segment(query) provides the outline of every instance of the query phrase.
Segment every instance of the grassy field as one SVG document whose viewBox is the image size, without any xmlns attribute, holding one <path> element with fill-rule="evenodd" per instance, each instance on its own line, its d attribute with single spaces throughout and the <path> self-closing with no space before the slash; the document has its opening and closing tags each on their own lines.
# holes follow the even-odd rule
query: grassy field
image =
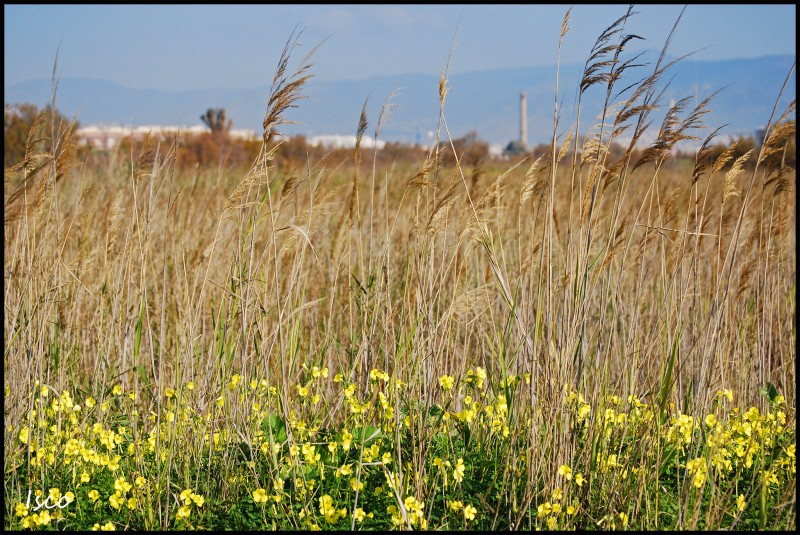
<svg viewBox="0 0 800 535">
<path fill-rule="evenodd" d="M 603 117 L 561 125 L 555 115 L 550 153 L 515 163 L 443 164 L 451 140 L 447 123 L 447 72 L 440 81 L 441 114 L 437 145 L 423 162 L 376 166 L 374 152 L 356 147 L 349 162 L 331 169 L 323 158 L 297 170 L 284 165 L 272 136 L 299 101 L 309 70 L 308 57 L 293 67 L 288 42 L 269 97 L 261 153 L 250 169 L 204 168 L 188 171 L 176 165 L 176 146 L 148 139 L 135 153 L 77 160 L 74 132 L 64 125 L 36 125 L 25 161 L 5 173 L 4 272 L 4 528 L 9 529 L 794 529 L 796 525 L 796 297 L 795 169 L 786 164 L 788 146 L 794 151 L 794 106 L 775 112 L 762 147 L 737 157 L 735 145 L 711 158 L 714 137 L 701 120 L 714 99 L 665 104 L 659 96 L 675 65 L 664 58 L 632 75 L 623 18 L 603 32 L 588 62 L 578 95 L 597 90 L 609 96 Z M 694 161 L 674 162 L 676 144 L 694 138 L 704 145 Z M 359 136 L 379 134 L 387 115 L 357 123 Z M 39 136 L 53 139 L 52 151 L 40 151 Z M 649 146 L 638 142 L 645 132 L 658 134 Z"/>
</svg>

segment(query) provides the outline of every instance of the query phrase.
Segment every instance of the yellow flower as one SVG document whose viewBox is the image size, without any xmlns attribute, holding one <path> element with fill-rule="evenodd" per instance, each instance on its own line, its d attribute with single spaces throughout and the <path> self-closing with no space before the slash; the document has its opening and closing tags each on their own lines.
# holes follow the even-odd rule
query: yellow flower
<svg viewBox="0 0 800 535">
<path fill-rule="evenodd" d="M 346 516 L 346 509 L 340 510 L 336 510 L 333 506 L 333 498 L 329 495 L 325 494 L 319 498 L 319 510 L 321 515 L 324 516 L 326 521 L 332 524 L 338 521 L 339 516 Z"/>
<path fill-rule="evenodd" d="M 466 520 L 474 520 L 477 512 L 477 509 L 470 505 L 471 504 L 466 504 L 463 510 L 464 516 Z"/>
<path fill-rule="evenodd" d="M 115 493 L 109 497 L 109 502 L 112 507 L 117 510 L 119 510 L 123 503 L 124 498 L 121 494 L 117 493 Z"/>
<path fill-rule="evenodd" d="M 117 492 L 123 494 L 123 495 L 132 489 L 132 485 L 126 481 L 125 477 L 121 477 L 116 480 L 114 484 L 114 487 Z"/>
<path fill-rule="evenodd" d="M 188 505 L 184 505 L 179 508 L 177 513 L 176 515 L 178 519 L 180 519 L 184 520 L 188 519 L 191 513 L 191 509 Z"/>
<path fill-rule="evenodd" d="M 552 495 L 552 499 L 555 501 L 561 500 L 563 496 L 563 491 L 561 488 L 557 488 L 553 490 Z"/>
<path fill-rule="evenodd" d="M 69 491 L 64 494 L 64 496 L 67 501 L 66 503 L 68 504 L 73 502 L 75 500 L 75 496 L 73 492 Z"/>
<path fill-rule="evenodd" d="M 712 428 L 714 427 L 717 422 L 716 416 L 714 414 L 710 414 L 706 416 L 705 421 L 707 427 Z"/>
<path fill-rule="evenodd" d="M 256 504 L 261 503 L 265 503 L 269 500 L 266 492 L 264 488 L 260 488 L 252 493 L 253 497 L 253 500 Z"/>
<path fill-rule="evenodd" d="M 242 378 L 239 374 L 234 374 L 231 379 L 231 380 L 228 385 L 230 390 L 233 390 L 237 388 Z"/>
<path fill-rule="evenodd" d="M 137 476 L 135 480 L 135 484 L 137 488 L 141 488 L 142 487 L 146 484 L 146 479 L 141 476 Z"/>
<path fill-rule="evenodd" d="M 357 508 L 354 512 L 353 516 L 354 516 L 355 520 L 360 523 L 363 521 L 366 516 L 366 515 L 362 508 Z"/>
<path fill-rule="evenodd" d="M 308 388 L 304 386 L 302 386 L 298 384 L 297 386 L 296 384 L 296 388 L 300 397 L 304 397 L 308 395 Z"/>
<path fill-rule="evenodd" d="M 88 497 L 94 502 L 96 502 L 99 498 L 99 493 L 97 490 L 93 490 L 88 493 Z"/>
<path fill-rule="evenodd" d="M 747 502 L 745 500 L 745 496 L 741 493 L 737 498 L 736 505 L 737 503 L 737 508 L 739 511 L 743 511 L 746 507 L 747 506 Z"/>
<path fill-rule="evenodd" d="M 463 458 L 459 458 L 456 463 L 456 465 L 453 471 L 453 475 L 454 479 L 458 482 L 462 482 L 465 472 L 465 466 L 463 462 Z"/>
<path fill-rule="evenodd" d="M 113 522 L 109 521 L 98 529 L 105 531 L 113 531 L 115 530 L 115 526 Z"/>
<path fill-rule="evenodd" d="M 81 483 L 86 483 L 90 481 L 90 476 L 85 470 L 81 475 L 81 480 L 80 478 Z"/>
<path fill-rule="evenodd" d="M 189 505 L 191 502 L 191 496 L 193 493 L 192 489 L 186 489 L 180 493 L 180 500 L 182 500 L 183 501 L 185 505 Z"/>
<path fill-rule="evenodd" d="M 27 426 L 24 426 L 21 430 L 19 434 L 19 440 L 24 444 L 28 444 L 29 438 L 29 430 Z"/>
<path fill-rule="evenodd" d="M 455 500 L 457 501 L 451 501 L 449 504 L 450 509 L 454 512 L 456 512 L 463 508 L 463 504 L 461 501 Z"/>
<path fill-rule="evenodd" d="M 121 386 L 118 384 L 116 384 L 112 389 L 112 394 L 116 396 L 116 395 L 120 395 L 122 392 Z"/>
<path fill-rule="evenodd" d="M 628 517 L 626 513 L 622 512 L 620 512 L 619 515 L 618 515 L 622 523 L 623 527 L 626 527 L 628 524 Z"/>
<path fill-rule="evenodd" d="M 555 530 L 557 526 L 557 522 L 556 517 L 552 516 L 547 519 L 547 525 L 548 529 L 553 530 Z"/>
<path fill-rule="evenodd" d="M 195 506 L 202 507 L 204 504 L 204 497 L 201 495 L 195 494 L 191 494 L 191 500 L 197 505 Z"/>
<path fill-rule="evenodd" d="M 575 480 L 576 484 L 581 488 L 585 480 L 582 475 L 582 473 L 577 473 L 575 476 Z"/>
<path fill-rule="evenodd" d="M 16 514 L 16 516 L 24 517 L 28 515 L 28 507 L 23 503 L 18 503 L 15 508 Z"/>
<path fill-rule="evenodd" d="M 690 475 L 693 475 L 693 484 L 696 488 L 700 488 L 705 484 L 707 473 L 707 466 L 704 457 L 700 457 L 691 460 L 686 463 L 686 468 Z"/>
<path fill-rule="evenodd" d="M 351 469 L 350 465 L 346 464 L 336 469 L 335 475 L 337 478 L 341 476 L 346 476 L 351 474 Z"/>
<path fill-rule="evenodd" d="M 376 458 L 380 453 L 380 448 L 378 444 L 374 444 L 369 448 L 364 448 L 364 458 L 366 462 L 372 462 L 373 458 Z"/>
<path fill-rule="evenodd" d="M 567 480 L 571 480 L 572 478 L 572 472 L 571 468 L 567 465 L 561 465 L 558 470 L 558 474 L 564 476 Z"/>
<path fill-rule="evenodd" d="M 135 510 L 137 505 L 137 500 L 134 496 L 127 501 L 127 506 L 129 510 Z"/>
<path fill-rule="evenodd" d="M 169 399 L 174 397 L 175 396 L 175 392 L 174 389 L 171 388 L 167 388 L 165 391 L 165 396 Z"/>
<path fill-rule="evenodd" d="M 342 436 L 342 446 L 345 451 L 349 451 L 353 437 L 353 435 L 347 431 L 345 431 Z"/>
<path fill-rule="evenodd" d="M 120 455 L 116 455 L 112 458 L 114 459 L 109 459 L 107 465 L 108 469 L 112 471 L 116 471 L 119 467 L 119 461 L 121 460 L 121 456 Z"/>
<path fill-rule="evenodd" d="M 439 383 L 443 390 L 448 391 L 452 388 L 454 384 L 454 380 L 455 380 L 453 376 L 444 375 L 439 378 Z"/>
<path fill-rule="evenodd" d="M 350 483 L 351 488 L 355 491 L 359 491 L 363 489 L 364 487 L 364 483 L 359 481 L 355 478 L 351 478 Z"/>
</svg>

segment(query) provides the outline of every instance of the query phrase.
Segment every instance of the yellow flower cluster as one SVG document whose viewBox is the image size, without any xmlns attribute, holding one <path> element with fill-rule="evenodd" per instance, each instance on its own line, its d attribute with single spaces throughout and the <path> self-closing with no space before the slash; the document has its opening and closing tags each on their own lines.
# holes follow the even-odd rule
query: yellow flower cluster
<svg viewBox="0 0 800 535">
<path fill-rule="evenodd" d="M 403 504 L 409 523 L 412 527 L 417 526 L 423 530 L 427 529 L 427 521 L 424 516 L 424 504 L 413 495 L 405 498 Z M 391 516 L 393 524 L 397 526 L 404 525 L 405 521 L 403 515 L 395 505 L 391 505 L 387 507 L 387 511 Z"/>
<path fill-rule="evenodd" d="M 465 382 L 469 385 L 474 385 L 478 389 L 483 390 L 487 378 L 487 374 L 485 370 L 481 367 L 476 367 L 468 369 Z"/>
<path fill-rule="evenodd" d="M 202 507 L 206 501 L 203 496 L 196 493 L 190 488 L 184 490 L 180 493 L 179 498 L 183 505 L 179 507 L 176 516 L 178 519 L 187 523 L 192 511 L 191 507 L 193 503 L 197 507 Z"/>
<path fill-rule="evenodd" d="M 470 504 L 464 504 L 459 500 L 449 501 L 449 507 L 451 511 L 456 512 L 462 511 L 465 521 L 471 521 L 475 519 L 477 511 L 475 507 Z"/>
<path fill-rule="evenodd" d="M 572 427 L 576 428 L 580 425 L 584 427 L 588 427 L 588 420 L 591 413 L 591 405 L 587 403 L 582 394 L 569 390 L 565 398 L 566 403 L 574 412 L 575 418 L 572 423 Z"/>
<path fill-rule="evenodd" d="M 568 505 L 564 506 L 564 490 L 558 486 L 551 493 L 551 501 L 547 501 L 542 503 L 537 506 L 537 518 L 543 519 L 548 529 L 553 530 L 566 526 L 570 519 L 578 509 L 579 503 L 576 498 Z M 569 481 L 572 480 L 572 471 L 568 465 L 563 465 L 559 467 L 558 473 Z M 579 472 L 575 478 L 575 483 L 582 486 L 582 477 Z"/>
<path fill-rule="evenodd" d="M 340 518 L 347 516 L 347 508 L 336 509 L 333 505 L 333 499 L 330 495 L 326 494 L 319 498 L 319 511 L 327 523 L 332 524 L 336 524 Z"/>
</svg>

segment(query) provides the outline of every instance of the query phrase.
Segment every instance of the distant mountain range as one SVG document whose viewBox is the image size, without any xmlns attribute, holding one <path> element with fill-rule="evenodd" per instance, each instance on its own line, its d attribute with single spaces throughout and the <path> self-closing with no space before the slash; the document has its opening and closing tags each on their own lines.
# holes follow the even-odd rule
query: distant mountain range
<svg viewBox="0 0 800 535">
<path fill-rule="evenodd" d="M 409 74 L 338 81 L 310 80 L 298 107 L 288 110 L 286 118 L 300 124 L 286 125 L 280 132 L 291 135 L 355 134 L 363 102 L 368 97 L 368 135 L 372 135 L 381 108 L 394 90 L 400 90 L 390 103 L 398 105 L 382 125 L 380 138 L 387 141 L 426 142 L 436 127 L 439 115 L 438 76 Z M 164 125 L 200 125 L 199 116 L 209 108 L 225 107 L 236 128 L 251 128 L 260 134 L 269 88 L 215 89 L 173 92 L 132 88 L 97 79 L 61 78 L 58 85 L 56 104 L 61 113 L 71 116 L 76 115 L 81 124 Z M 454 138 L 476 130 L 482 139 L 494 144 L 504 144 L 519 138 L 519 97 L 521 90 L 527 93 L 529 145 L 548 141 L 552 131 L 555 77 L 555 66 L 488 70 L 452 75 L 447 83 L 452 90 L 446 96 L 445 117 Z M 720 61 L 683 60 L 669 70 L 665 80 L 672 79 L 664 95 L 664 104 L 688 96 L 696 97 L 698 102 L 720 88 L 724 90 L 711 102 L 712 112 L 703 118 L 712 129 L 727 123 L 722 133 L 732 136 L 749 135 L 767 123 L 782 85 L 795 59 L 791 54 Z M 5 86 L 4 102 L 8 104 L 30 102 L 40 107 L 50 101 L 51 80 L 28 81 Z M 577 87 L 584 65 L 563 65 L 559 76 L 561 124 L 566 125 L 574 111 Z M 581 122 L 583 132 L 601 109 L 605 88 L 593 87 L 585 94 Z M 641 67 L 630 70 L 619 89 L 649 75 L 653 67 Z M 779 107 L 779 114 L 796 95 L 796 78 L 793 72 Z M 655 123 L 651 128 L 656 134 L 659 124 Z"/>
</svg>

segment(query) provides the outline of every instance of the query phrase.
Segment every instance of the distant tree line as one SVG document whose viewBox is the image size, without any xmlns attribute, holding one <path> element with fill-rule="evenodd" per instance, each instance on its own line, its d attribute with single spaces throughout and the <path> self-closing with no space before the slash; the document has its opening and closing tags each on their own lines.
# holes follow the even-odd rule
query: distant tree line
<svg viewBox="0 0 800 535">
<path fill-rule="evenodd" d="M 167 136 L 163 141 L 177 144 L 176 164 L 180 169 L 222 165 L 228 168 L 249 167 L 261 151 L 261 139 L 247 140 L 229 136 L 233 121 L 227 117 L 225 108 L 209 108 L 200 118 L 210 131 L 202 134 L 183 134 L 176 140 Z M 6 169 L 22 161 L 30 140 L 36 150 L 48 152 L 51 148 L 52 128 L 62 132 L 71 121 L 57 110 L 53 111 L 48 106 L 41 110 L 31 103 L 10 106 L 6 103 L 4 115 L 4 165 Z M 327 165 L 335 166 L 353 160 L 354 148 L 334 149 L 310 145 L 304 136 L 298 135 L 276 143 L 276 161 L 283 166 L 299 168 L 325 160 Z M 464 168 L 478 168 L 491 159 L 488 143 L 482 140 L 477 132 L 473 131 L 453 140 L 440 142 L 439 149 L 442 166 L 453 166 L 457 160 Z M 373 149 L 362 148 L 362 154 L 374 154 L 377 164 L 394 163 L 418 164 L 427 154 L 427 148 L 399 143 L 386 143 L 385 147 L 373 153 Z M 540 144 L 510 156 L 512 162 L 523 158 L 537 158 L 553 151 L 549 144 Z M 736 142 L 734 157 L 740 156 L 750 150 L 759 148 L 755 137 L 740 137 Z M 125 154 L 136 154 L 142 142 L 129 137 L 122 140 L 115 149 Z M 795 141 L 792 137 L 786 152 L 786 164 L 796 168 Z M 626 147 L 613 143 L 608 157 L 614 162 L 625 154 Z M 713 160 L 730 146 L 723 144 L 712 145 L 706 157 Z M 677 152 L 676 159 L 695 159 L 694 152 Z M 38 132 L 30 133 L 38 118 Z M 87 145 L 80 149 L 86 153 L 93 152 Z M 637 160 L 638 149 L 632 156 L 633 161 Z M 747 164 L 754 165 L 755 157 Z"/>
</svg>

